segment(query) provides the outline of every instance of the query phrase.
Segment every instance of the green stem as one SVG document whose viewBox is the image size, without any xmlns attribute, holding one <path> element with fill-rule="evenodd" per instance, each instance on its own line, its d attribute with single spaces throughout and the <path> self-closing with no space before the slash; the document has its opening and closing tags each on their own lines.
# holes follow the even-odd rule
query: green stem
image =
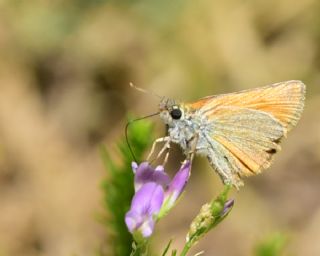
<svg viewBox="0 0 320 256">
<path fill-rule="evenodd" d="M 131 255 L 134 256 L 139 256 L 148 255 L 148 240 L 143 240 L 145 241 L 140 241 L 136 243 L 136 247 L 132 249 L 134 250 L 133 251 Z"/>
<path fill-rule="evenodd" d="M 188 252 L 191 248 L 192 247 L 192 243 L 190 243 L 190 241 L 186 243 L 180 255 L 181 256 L 186 256 Z"/>
</svg>

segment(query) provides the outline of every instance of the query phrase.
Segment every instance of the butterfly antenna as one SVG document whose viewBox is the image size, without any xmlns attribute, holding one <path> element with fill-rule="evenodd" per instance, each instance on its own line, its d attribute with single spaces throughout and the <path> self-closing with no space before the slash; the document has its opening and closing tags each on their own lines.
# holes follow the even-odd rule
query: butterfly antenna
<svg viewBox="0 0 320 256">
<path fill-rule="evenodd" d="M 136 90 L 146 94 L 150 94 L 151 95 L 159 98 L 162 99 L 163 97 L 159 95 L 152 91 L 148 91 L 139 87 L 135 86 L 131 81 L 129 84 L 131 88 L 136 89 Z"/>
<path fill-rule="evenodd" d="M 155 116 L 159 114 L 159 112 L 158 112 L 156 113 L 155 113 L 139 118 L 128 121 L 125 127 L 125 134 L 126 142 L 128 146 L 130 152 L 132 156 L 134 161 L 137 162 L 137 160 L 134 153 L 129 140 L 128 131 L 129 126 L 133 123 L 137 121 L 138 121 Z"/>
</svg>

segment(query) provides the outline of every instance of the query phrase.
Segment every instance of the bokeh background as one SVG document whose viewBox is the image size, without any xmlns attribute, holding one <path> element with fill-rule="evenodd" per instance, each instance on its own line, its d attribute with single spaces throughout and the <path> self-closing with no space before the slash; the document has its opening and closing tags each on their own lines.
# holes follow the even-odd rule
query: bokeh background
<svg viewBox="0 0 320 256">
<path fill-rule="evenodd" d="M 236 203 L 232 213 L 224 223 L 212 232 L 193 251 L 205 250 L 205 255 L 236 256 L 252 255 L 255 245 L 271 234 L 279 232 L 287 237 L 284 255 L 320 256 L 320 40 L 320 2 L 315 0 L 293 1 L 220 0 L 216 1 L 157 0 L 98 0 L 32 1 L 0 0 L 0 256 L 63 255 L 93 255 L 105 243 L 108 233 L 99 220 L 99 215 L 103 212 L 101 182 L 106 175 L 98 151 L 99 144 L 103 143 L 112 151 L 117 141 L 122 138 L 128 111 L 139 116 L 157 112 L 158 99 L 140 93 L 129 88 L 129 82 L 162 95 L 187 101 L 208 95 L 247 89 L 285 80 L 300 79 L 307 85 L 306 107 L 300 122 L 283 143 L 283 149 L 270 169 L 261 175 L 247 179 L 245 188 L 233 193 Z M 170 215 L 158 224 L 154 244 L 156 248 L 164 247 L 168 238 L 175 237 L 175 247 L 181 247 L 190 222 L 202 204 L 218 193 L 223 185 L 204 159 L 197 159 L 184 197 Z M 170 160 L 169 169 L 173 172 L 178 165 L 179 151 Z M 164 128 L 156 117 L 156 135 L 163 136 Z"/>
</svg>

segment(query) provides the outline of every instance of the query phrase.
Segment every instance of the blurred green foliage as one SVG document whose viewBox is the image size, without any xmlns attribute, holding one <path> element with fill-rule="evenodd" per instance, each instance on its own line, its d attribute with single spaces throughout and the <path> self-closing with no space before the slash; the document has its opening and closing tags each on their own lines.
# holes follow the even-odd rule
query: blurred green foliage
<svg viewBox="0 0 320 256">
<path fill-rule="evenodd" d="M 258 244 L 255 250 L 255 255 L 258 256 L 278 256 L 282 255 L 283 250 L 286 244 L 287 239 L 286 236 L 280 233 L 276 233 L 271 235 L 266 239 Z"/>
<path fill-rule="evenodd" d="M 125 215 L 130 207 L 130 203 L 134 193 L 133 181 L 134 177 L 131 166 L 132 157 L 125 139 L 124 139 L 117 145 L 120 152 L 121 162 L 119 166 L 110 156 L 105 146 L 101 146 L 100 152 L 107 173 L 107 177 L 103 182 L 102 186 L 104 195 L 104 207 L 106 211 L 106 216 L 105 223 L 107 230 L 110 234 L 110 238 L 106 241 L 105 247 L 109 248 L 106 253 L 102 252 L 101 255 L 105 255 L 105 254 L 117 256 L 130 255 L 133 240 L 131 235 L 128 231 L 124 221 Z M 134 145 L 133 150 L 138 162 L 141 161 L 143 154 L 152 140 L 152 125 L 150 122 L 143 120 L 132 124 L 129 133 L 129 138 L 130 144 Z"/>
</svg>

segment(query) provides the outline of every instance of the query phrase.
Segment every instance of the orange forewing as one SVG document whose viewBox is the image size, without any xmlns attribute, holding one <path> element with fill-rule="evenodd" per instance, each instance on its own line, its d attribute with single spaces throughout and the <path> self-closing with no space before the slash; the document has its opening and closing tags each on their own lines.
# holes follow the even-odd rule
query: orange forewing
<svg viewBox="0 0 320 256">
<path fill-rule="evenodd" d="M 293 80 L 294 81 L 288 81 L 254 89 L 233 93 L 207 97 L 187 105 L 192 109 L 200 109 L 208 115 L 214 115 L 215 110 L 220 106 L 236 106 L 251 109 L 259 110 L 270 114 L 280 121 L 285 128 L 289 130 L 296 124 L 299 119 L 303 109 L 304 104 L 305 86 L 302 82 Z"/>
</svg>

